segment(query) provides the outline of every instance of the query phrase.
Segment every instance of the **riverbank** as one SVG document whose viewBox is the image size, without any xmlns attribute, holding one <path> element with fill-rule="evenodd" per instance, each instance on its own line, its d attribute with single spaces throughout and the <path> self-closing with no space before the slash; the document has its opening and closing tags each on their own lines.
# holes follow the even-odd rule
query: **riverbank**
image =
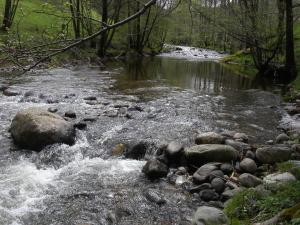
<svg viewBox="0 0 300 225">
<path fill-rule="evenodd" d="M 233 224 L 238 225 L 255 224 L 297 224 L 300 218 L 299 214 L 300 188 L 300 148 L 299 141 L 300 131 L 290 127 L 273 140 L 269 140 L 264 144 L 249 143 L 248 135 L 242 133 L 228 132 L 219 133 L 209 132 L 199 134 L 195 140 L 195 147 L 184 147 L 177 142 L 173 142 L 161 146 L 157 152 L 156 158 L 148 161 L 142 171 L 151 180 L 155 180 L 165 176 L 169 183 L 182 188 L 185 192 L 190 193 L 194 202 L 199 202 L 200 206 L 194 215 L 192 224 L 197 225 L 199 220 L 207 224 Z M 226 214 L 222 213 L 223 208 Z"/>
</svg>

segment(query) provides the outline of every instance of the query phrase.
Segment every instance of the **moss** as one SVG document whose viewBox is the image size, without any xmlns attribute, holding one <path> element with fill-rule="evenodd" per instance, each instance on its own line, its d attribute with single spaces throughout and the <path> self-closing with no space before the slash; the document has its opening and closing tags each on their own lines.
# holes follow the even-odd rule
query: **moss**
<svg viewBox="0 0 300 225">
<path fill-rule="evenodd" d="M 274 186 L 268 194 L 262 193 L 253 189 L 249 189 L 239 193 L 232 199 L 227 203 L 224 211 L 232 221 L 239 221 L 243 224 L 247 224 L 260 221 L 264 221 L 271 218 L 280 212 L 284 209 L 291 208 L 290 210 L 285 212 L 287 216 L 283 219 L 288 222 L 292 219 L 298 218 L 299 214 L 298 205 L 300 201 L 300 182 L 298 181 L 289 183 L 278 186 L 274 189 Z M 290 165 L 285 165 L 281 167 L 286 170 Z M 288 216 L 288 213 L 293 214 L 293 216 Z"/>
<path fill-rule="evenodd" d="M 288 172 L 293 168 L 295 167 L 293 163 L 288 161 L 286 162 L 277 163 L 276 168 L 277 166 L 278 171 L 283 172 Z"/>
<path fill-rule="evenodd" d="M 250 219 L 256 215 L 259 211 L 258 204 L 257 206 L 257 201 L 262 198 L 262 197 L 259 192 L 258 192 L 254 189 L 249 189 L 242 191 L 234 196 L 235 197 L 228 201 L 227 203 L 224 211 L 230 219 L 231 221 L 235 221 L 237 225 L 239 221 L 242 224 L 249 224 Z"/>
</svg>

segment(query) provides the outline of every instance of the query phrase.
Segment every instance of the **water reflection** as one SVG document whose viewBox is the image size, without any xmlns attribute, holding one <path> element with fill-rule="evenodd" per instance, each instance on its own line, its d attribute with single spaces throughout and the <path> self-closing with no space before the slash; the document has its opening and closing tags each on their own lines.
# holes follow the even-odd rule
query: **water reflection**
<svg viewBox="0 0 300 225">
<path fill-rule="evenodd" d="M 220 94 L 226 91 L 234 91 L 255 88 L 259 85 L 252 85 L 254 84 L 250 78 L 234 73 L 233 71 L 219 63 L 207 61 L 192 61 L 158 57 L 153 58 L 147 58 L 143 60 L 129 62 L 125 65 L 123 65 L 124 69 L 120 76 L 118 76 L 115 88 L 122 90 L 135 89 L 149 87 L 153 87 L 157 84 L 178 87 L 186 89 L 192 89 L 199 92 L 204 92 L 210 94 Z M 116 66 L 120 66 L 120 63 L 113 65 Z"/>
</svg>

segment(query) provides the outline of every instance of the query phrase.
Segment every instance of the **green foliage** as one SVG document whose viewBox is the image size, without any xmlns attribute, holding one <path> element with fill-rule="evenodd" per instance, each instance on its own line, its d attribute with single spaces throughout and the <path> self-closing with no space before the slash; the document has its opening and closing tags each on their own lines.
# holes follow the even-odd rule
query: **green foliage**
<svg viewBox="0 0 300 225">
<path fill-rule="evenodd" d="M 225 212 L 232 221 L 236 221 L 232 224 L 250 224 L 254 222 L 266 220 L 274 216 L 280 212 L 284 209 L 293 207 L 300 202 L 300 182 L 298 181 L 285 184 L 271 188 L 271 191 L 264 193 L 255 189 L 251 189 L 245 190 L 239 193 L 232 199 L 228 203 L 225 208 Z M 285 165 L 281 168 L 286 169 L 289 165 Z"/>
</svg>

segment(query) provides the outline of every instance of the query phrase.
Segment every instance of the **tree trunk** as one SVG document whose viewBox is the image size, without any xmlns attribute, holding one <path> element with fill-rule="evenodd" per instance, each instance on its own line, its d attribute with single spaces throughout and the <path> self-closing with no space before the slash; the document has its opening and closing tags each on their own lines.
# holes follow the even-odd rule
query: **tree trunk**
<svg viewBox="0 0 300 225">
<path fill-rule="evenodd" d="M 286 70 L 289 74 L 292 77 L 296 75 L 296 65 L 295 60 L 294 45 L 294 41 L 293 22 L 293 1 L 291 0 L 286 0 L 286 59 L 285 64 Z"/>
<path fill-rule="evenodd" d="M 3 22 L 3 27 L 6 31 L 7 28 L 10 28 L 11 24 L 11 15 L 10 17 L 12 5 L 11 2 L 12 4 L 11 0 L 6 0 L 5 3 L 5 8 Z"/>
<path fill-rule="evenodd" d="M 104 32 L 102 36 L 100 38 L 99 44 L 98 51 L 97 53 L 99 57 L 104 57 L 106 53 L 106 48 L 107 36 L 107 32 Z M 103 26 L 104 28 L 108 21 L 108 4 L 107 0 L 102 0 L 102 28 Z"/>
</svg>

